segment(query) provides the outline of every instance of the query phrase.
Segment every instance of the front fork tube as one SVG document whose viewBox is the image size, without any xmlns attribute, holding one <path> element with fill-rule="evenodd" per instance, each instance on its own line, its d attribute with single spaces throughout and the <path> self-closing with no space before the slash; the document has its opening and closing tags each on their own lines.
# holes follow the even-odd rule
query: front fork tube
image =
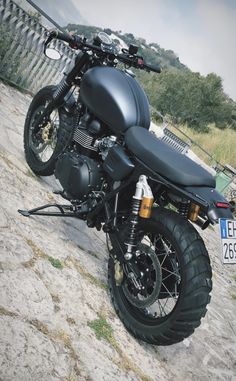
<svg viewBox="0 0 236 381">
<path fill-rule="evenodd" d="M 126 260 L 130 260 L 134 253 L 137 245 L 138 239 L 138 231 L 137 227 L 139 222 L 139 217 L 149 219 L 151 215 L 151 211 L 154 199 L 150 186 L 148 184 L 146 175 L 141 175 L 136 185 L 136 189 L 133 198 L 132 203 L 131 214 L 127 232 L 127 235 L 125 245 L 127 246 L 127 250 L 124 256 Z"/>
<path fill-rule="evenodd" d="M 42 128 L 45 124 L 49 121 L 50 115 L 54 109 L 59 107 L 62 104 L 65 97 L 68 93 L 73 85 L 74 82 L 76 77 L 80 75 L 83 68 L 88 62 L 89 60 L 89 55 L 86 53 L 80 52 L 75 60 L 75 64 L 71 71 L 64 77 L 57 87 L 53 95 L 53 98 L 49 103 L 40 117 L 37 124 L 38 124 L 38 129 Z"/>
</svg>

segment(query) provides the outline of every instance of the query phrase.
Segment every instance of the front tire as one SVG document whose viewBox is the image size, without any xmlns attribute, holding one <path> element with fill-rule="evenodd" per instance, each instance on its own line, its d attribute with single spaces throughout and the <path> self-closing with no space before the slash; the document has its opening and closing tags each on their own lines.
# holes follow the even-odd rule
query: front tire
<svg viewBox="0 0 236 381">
<path fill-rule="evenodd" d="M 37 127 L 37 119 L 51 100 L 56 87 L 54 86 L 47 86 L 40 90 L 34 97 L 30 105 L 26 118 L 24 128 L 24 150 L 27 163 L 31 169 L 36 175 L 43 176 L 49 176 L 54 173 L 56 161 L 59 155 L 63 150 L 68 142 L 73 128 L 73 117 L 69 115 L 63 107 L 53 110 L 50 116 L 50 123 L 36 133 Z"/>
<path fill-rule="evenodd" d="M 142 220 L 139 225 L 139 230 L 149 241 L 152 246 L 157 236 L 155 251 L 161 266 L 162 276 L 162 285 L 158 297 L 153 305 L 147 308 L 139 308 L 127 299 L 127 294 L 123 285 L 116 286 L 113 257 L 117 254 L 112 249 L 108 267 L 108 279 L 112 300 L 117 313 L 129 332 L 137 338 L 152 344 L 163 345 L 170 345 L 181 341 L 192 334 L 195 328 L 199 326 L 201 319 L 207 311 L 206 307 L 210 300 L 210 292 L 212 288 L 212 283 L 211 281 L 212 273 L 208 254 L 202 239 L 190 223 L 174 212 L 161 208 L 157 208 L 153 211 L 151 219 L 147 220 Z M 171 250 L 166 250 L 165 259 L 163 256 L 163 251 L 161 241 L 165 247 Z M 164 310 L 169 303 L 169 310 Z"/>
</svg>

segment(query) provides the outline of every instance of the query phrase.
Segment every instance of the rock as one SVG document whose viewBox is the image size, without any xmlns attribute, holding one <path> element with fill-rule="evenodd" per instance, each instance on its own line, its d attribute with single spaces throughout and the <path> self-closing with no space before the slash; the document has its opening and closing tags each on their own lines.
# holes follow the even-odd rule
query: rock
<svg viewBox="0 0 236 381">
<path fill-rule="evenodd" d="M 1 254 L 0 259 L 0 263 L 6 268 L 17 268 L 21 264 L 26 263 L 32 259 L 34 254 L 32 250 L 29 246 L 21 236 L 16 236 L 15 233 L 5 229 L 2 233 L 0 237 L 0 252 Z"/>
<path fill-rule="evenodd" d="M 24 317 L 28 319 L 38 319 L 42 321 L 52 320 L 53 306 L 51 296 L 47 289 L 39 277 L 30 269 L 19 269 L 15 270 L 7 270 L 0 274 L 0 305 L 5 309 Z"/>
<path fill-rule="evenodd" d="M 6 381 L 56 381 L 65 379 L 70 373 L 70 368 L 74 366 L 69 359 L 68 349 L 64 348 L 62 343 L 58 342 L 54 342 L 45 334 L 31 324 L 21 321 L 15 317 L 1 316 L 0 319 L 1 332 L 0 339 L 0 379 Z"/>
</svg>

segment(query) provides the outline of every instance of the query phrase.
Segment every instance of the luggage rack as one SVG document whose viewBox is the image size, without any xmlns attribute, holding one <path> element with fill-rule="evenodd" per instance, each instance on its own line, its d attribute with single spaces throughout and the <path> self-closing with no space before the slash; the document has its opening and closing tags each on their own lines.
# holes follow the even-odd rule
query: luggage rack
<svg viewBox="0 0 236 381">
<path fill-rule="evenodd" d="M 182 154 L 186 154 L 188 151 L 191 145 L 185 142 L 176 135 L 166 127 L 163 130 L 164 135 L 160 139 L 169 145 Z"/>
</svg>

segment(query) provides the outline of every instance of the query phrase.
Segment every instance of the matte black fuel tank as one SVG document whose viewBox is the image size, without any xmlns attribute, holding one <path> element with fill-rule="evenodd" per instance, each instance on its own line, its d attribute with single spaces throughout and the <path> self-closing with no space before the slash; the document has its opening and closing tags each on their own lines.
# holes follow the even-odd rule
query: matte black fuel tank
<svg viewBox="0 0 236 381">
<path fill-rule="evenodd" d="M 96 67 L 88 70 L 82 78 L 80 90 L 80 95 L 83 102 L 96 116 L 110 127 L 116 135 L 122 133 L 132 126 L 141 126 L 149 130 L 150 122 L 150 116 L 148 100 L 144 92 L 136 80 L 128 74 L 120 70 L 109 67 Z"/>
</svg>

